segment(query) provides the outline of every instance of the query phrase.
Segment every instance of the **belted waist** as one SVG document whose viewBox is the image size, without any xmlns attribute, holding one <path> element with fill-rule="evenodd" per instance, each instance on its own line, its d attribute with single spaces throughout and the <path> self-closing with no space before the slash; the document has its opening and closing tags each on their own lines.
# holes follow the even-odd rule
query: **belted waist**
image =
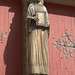
<svg viewBox="0 0 75 75">
<path fill-rule="evenodd" d="M 35 29 L 40 29 L 45 30 L 49 29 L 49 27 L 39 26 L 33 26 L 30 28 Z"/>
</svg>

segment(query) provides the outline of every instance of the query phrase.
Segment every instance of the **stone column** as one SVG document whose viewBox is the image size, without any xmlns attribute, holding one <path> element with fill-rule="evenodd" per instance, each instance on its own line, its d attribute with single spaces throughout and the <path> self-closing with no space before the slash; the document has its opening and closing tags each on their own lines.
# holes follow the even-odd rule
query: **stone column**
<svg viewBox="0 0 75 75">
<path fill-rule="evenodd" d="M 23 7 L 23 75 L 28 75 L 28 46 L 29 48 L 28 44 L 29 46 L 28 39 L 28 31 L 27 20 L 26 16 L 27 18 L 27 0 L 21 0 Z"/>
</svg>

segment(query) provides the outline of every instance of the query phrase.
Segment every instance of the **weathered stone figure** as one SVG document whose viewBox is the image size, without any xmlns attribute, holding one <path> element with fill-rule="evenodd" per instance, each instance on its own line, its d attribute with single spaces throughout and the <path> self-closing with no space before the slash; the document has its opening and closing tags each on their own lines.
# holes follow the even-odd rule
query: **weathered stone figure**
<svg viewBox="0 0 75 75">
<path fill-rule="evenodd" d="M 29 21 L 29 37 L 30 41 L 28 42 L 30 42 L 29 53 L 29 74 L 36 74 L 34 75 L 38 74 L 36 75 L 40 74 L 43 74 L 48 75 L 49 68 L 48 59 L 48 54 L 49 50 L 48 49 L 48 37 L 49 25 L 48 14 L 46 8 L 43 4 L 44 0 L 33 0 L 36 2 L 31 3 L 28 8 L 28 12 L 27 17 Z M 37 11 L 42 12 L 46 12 L 46 24 L 41 26 L 42 25 L 36 25 L 36 21 L 38 21 L 38 19 L 36 15 Z"/>
</svg>

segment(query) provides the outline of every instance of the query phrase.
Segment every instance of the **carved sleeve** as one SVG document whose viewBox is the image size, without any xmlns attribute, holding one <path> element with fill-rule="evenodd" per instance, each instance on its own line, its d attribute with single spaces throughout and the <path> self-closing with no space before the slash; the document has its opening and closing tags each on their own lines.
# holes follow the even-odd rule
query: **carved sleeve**
<svg viewBox="0 0 75 75">
<path fill-rule="evenodd" d="M 27 15 L 28 16 L 29 16 L 33 17 L 35 14 L 34 8 L 34 4 L 30 4 L 28 8 Z"/>
<path fill-rule="evenodd" d="M 29 32 L 31 32 L 32 28 L 32 24 L 33 26 L 32 22 L 34 14 L 35 14 L 34 9 L 34 4 L 33 3 L 28 6 L 27 15 L 28 20 Z"/>
<path fill-rule="evenodd" d="M 46 7 L 44 5 L 44 9 L 46 12 L 46 16 L 47 22 L 46 27 L 49 27 L 50 25 L 49 21 L 48 14 Z"/>
<path fill-rule="evenodd" d="M 46 7 L 44 5 L 44 10 L 46 11 L 46 15 L 47 21 L 46 27 L 48 27 L 48 35 L 49 37 L 50 29 L 50 24 L 48 16 L 48 13 Z"/>
</svg>

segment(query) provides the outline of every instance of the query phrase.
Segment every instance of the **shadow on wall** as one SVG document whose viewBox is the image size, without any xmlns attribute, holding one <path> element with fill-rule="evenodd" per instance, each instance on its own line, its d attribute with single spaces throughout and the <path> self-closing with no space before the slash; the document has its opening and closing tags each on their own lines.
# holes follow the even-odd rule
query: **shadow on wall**
<svg viewBox="0 0 75 75">
<path fill-rule="evenodd" d="M 7 31 L 8 31 L 7 34 L 7 39 L 6 46 L 4 52 L 4 57 L 3 55 L 4 59 L 3 57 L 4 61 L 5 66 L 6 64 L 5 75 L 23 75 L 23 59 L 22 55 L 23 45 L 23 39 L 22 35 L 23 37 L 22 32 L 22 6 L 20 2 L 18 1 L 20 0 L 5 0 L 7 1 L 3 0 L 0 0 L 0 6 L 3 6 L 8 8 L 6 9 L 7 8 L 3 9 L 6 10 L 9 8 L 8 13 L 5 13 L 5 15 L 8 14 L 7 20 L 9 25 L 7 28 L 8 28 Z"/>
</svg>

